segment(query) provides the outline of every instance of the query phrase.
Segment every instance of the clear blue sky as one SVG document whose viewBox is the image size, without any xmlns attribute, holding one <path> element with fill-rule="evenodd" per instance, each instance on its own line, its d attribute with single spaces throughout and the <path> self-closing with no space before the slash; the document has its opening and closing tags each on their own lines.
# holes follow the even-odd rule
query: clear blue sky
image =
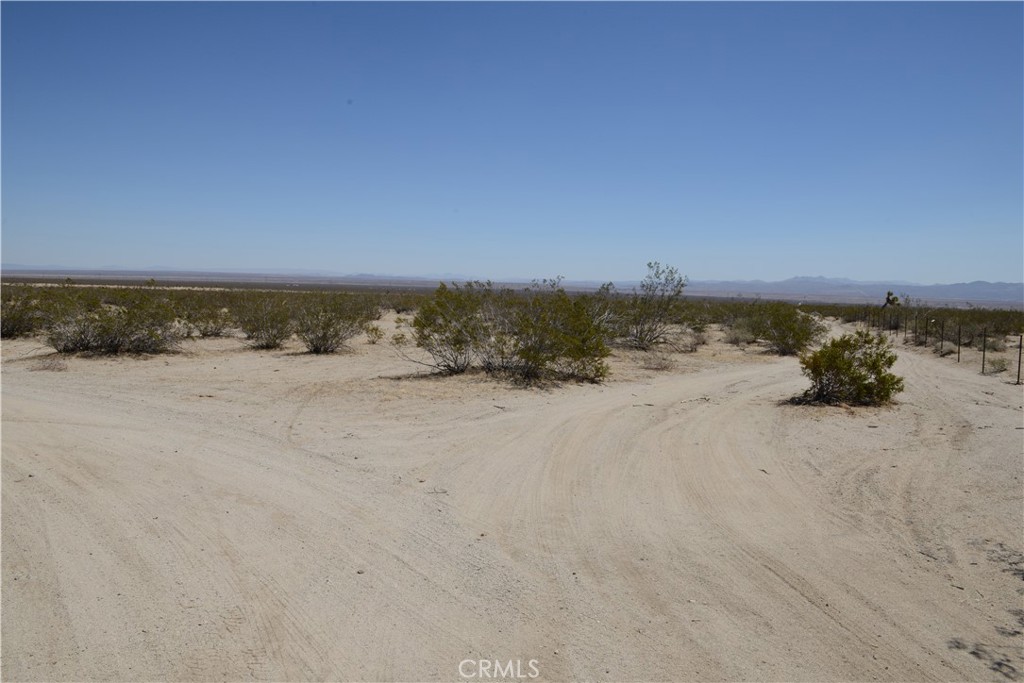
<svg viewBox="0 0 1024 683">
<path fill-rule="evenodd" d="M 778 279 L 802 275 L 936 282 L 1024 279 L 1024 8 L 1023 3 L 421 3 L 2 3 L 2 258 L 5 263 L 42 265 L 314 270 L 408 275 L 450 273 L 493 278 L 555 276 L 600 280 L 641 278 L 650 259 L 672 264 L 694 279 Z"/>
</svg>

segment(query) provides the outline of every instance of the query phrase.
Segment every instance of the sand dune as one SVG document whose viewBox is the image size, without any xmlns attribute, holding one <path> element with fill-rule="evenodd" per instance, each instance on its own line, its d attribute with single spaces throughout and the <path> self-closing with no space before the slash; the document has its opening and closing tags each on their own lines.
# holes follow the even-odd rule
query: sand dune
<svg viewBox="0 0 1024 683">
<path fill-rule="evenodd" d="M 466 680 L 463 660 L 522 661 L 535 660 L 540 680 L 1017 680 L 1024 674 L 1022 388 L 919 351 L 901 349 L 897 370 L 907 378 L 898 406 L 882 409 L 798 407 L 782 403 L 806 386 L 796 362 L 714 344 L 677 357 L 671 370 L 644 371 L 633 354 L 619 354 L 608 383 L 522 390 L 479 376 L 423 377 L 383 346 L 357 342 L 353 351 L 331 357 L 248 350 L 231 339 L 188 342 L 181 354 L 145 359 L 72 359 L 58 372 L 36 340 L 3 343 L 2 674 L 4 680 Z"/>
</svg>

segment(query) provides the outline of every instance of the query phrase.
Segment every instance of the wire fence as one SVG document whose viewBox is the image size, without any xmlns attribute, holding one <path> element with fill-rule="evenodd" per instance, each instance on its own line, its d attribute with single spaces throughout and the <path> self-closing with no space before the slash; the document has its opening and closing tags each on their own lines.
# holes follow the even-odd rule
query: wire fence
<svg viewBox="0 0 1024 683">
<path fill-rule="evenodd" d="M 961 363 L 963 348 L 968 347 L 981 350 L 981 374 L 998 374 L 1010 369 L 1006 354 L 992 360 L 989 355 L 993 352 L 1002 354 L 1015 349 L 1005 340 L 1012 335 L 1016 337 L 1016 384 L 1021 385 L 1022 365 L 1024 358 L 1024 334 L 1011 335 L 1001 326 L 993 330 L 986 324 L 974 319 L 951 316 L 946 311 L 938 312 L 931 310 L 902 310 L 896 307 L 866 310 L 863 320 L 869 328 L 897 339 L 901 334 L 903 343 L 918 346 L 931 346 L 934 352 L 941 357 L 956 355 L 956 362 Z"/>
</svg>

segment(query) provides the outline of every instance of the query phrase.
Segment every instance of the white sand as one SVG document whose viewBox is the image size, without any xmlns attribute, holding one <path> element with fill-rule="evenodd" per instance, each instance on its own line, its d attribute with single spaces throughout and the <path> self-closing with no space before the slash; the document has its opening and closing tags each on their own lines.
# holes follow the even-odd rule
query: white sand
<svg viewBox="0 0 1024 683">
<path fill-rule="evenodd" d="M 608 383 L 522 390 L 483 377 L 410 377 L 421 370 L 397 358 L 387 346 L 355 341 L 351 352 L 328 357 L 246 350 L 237 339 L 188 342 L 179 355 L 143 359 L 67 359 L 64 372 L 45 367 L 49 351 L 33 340 L 4 342 L 2 386 L 2 676 L 3 680 L 460 680 L 459 662 L 480 659 L 536 661 L 541 680 L 1006 680 L 1024 676 L 1022 648 L 1024 573 L 1024 397 L 1013 372 L 982 377 L 974 365 L 902 348 L 897 368 L 908 385 L 895 407 L 883 409 L 800 407 L 779 403 L 806 387 L 796 360 L 742 352 L 716 342 L 694 354 L 678 354 L 670 371 L 644 371 L 638 354 L 618 353 Z"/>
</svg>

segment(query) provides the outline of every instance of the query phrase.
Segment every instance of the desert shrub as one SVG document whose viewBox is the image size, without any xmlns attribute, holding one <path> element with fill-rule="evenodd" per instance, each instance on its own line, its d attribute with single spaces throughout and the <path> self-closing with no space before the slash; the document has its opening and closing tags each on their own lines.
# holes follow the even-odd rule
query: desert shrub
<svg viewBox="0 0 1024 683">
<path fill-rule="evenodd" d="M 522 358 L 521 351 L 523 346 L 529 343 L 521 333 L 523 320 L 527 317 L 524 311 L 526 304 L 517 293 L 506 289 L 495 291 L 489 283 L 485 283 L 484 289 L 480 290 L 480 299 L 474 331 L 474 353 L 485 371 L 490 374 L 528 375 L 530 370 L 523 365 L 529 362 Z"/>
<path fill-rule="evenodd" d="M 295 332 L 310 353 L 318 354 L 333 353 L 348 340 L 360 332 L 373 314 L 373 308 L 366 305 L 365 301 L 355 296 L 343 294 L 309 294 L 299 303 L 294 326 Z"/>
<path fill-rule="evenodd" d="M 23 285 L 8 285 L 2 287 L 2 308 L 0 308 L 0 338 L 12 338 L 34 334 L 42 322 L 40 312 L 37 306 L 34 288 Z"/>
<path fill-rule="evenodd" d="M 98 313 L 82 309 L 75 311 L 69 311 L 64 315 L 55 317 L 48 321 L 45 332 L 46 343 L 60 353 L 72 353 L 95 350 L 99 345 L 99 334 L 98 329 L 101 323 L 96 320 Z"/>
<path fill-rule="evenodd" d="M 178 320 L 173 307 L 165 298 L 151 295 L 142 290 L 125 290 L 116 294 L 117 303 L 102 303 L 93 298 L 69 296 L 54 298 L 47 310 L 46 335 L 47 343 L 60 353 L 89 352 L 108 354 L 129 353 L 160 353 L 173 350 L 184 335 L 184 330 Z"/>
<path fill-rule="evenodd" d="M 441 282 L 432 298 L 422 303 L 412 321 L 412 338 L 416 345 L 426 351 L 433 360 L 432 366 L 446 374 L 458 374 L 466 371 L 472 363 L 477 342 L 478 328 L 477 314 L 479 309 L 480 298 L 476 293 L 472 284 L 461 287 L 455 284 L 450 287 Z"/>
<path fill-rule="evenodd" d="M 292 334 L 291 313 L 287 298 L 280 294 L 265 292 L 248 292 L 236 302 L 233 315 L 240 328 L 245 333 L 248 345 L 256 349 L 279 349 Z"/>
<path fill-rule="evenodd" d="M 363 331 L 367 339 L 367 343 L 372 344 L 370 345 L 376 344 L 384 338 L 385 334 L 382 328 L 374 323 L 368 322 L 363 325 Z"/>
<path fill-rule="evenodd" d="M 607 376 L 608 368 L 604 359 L 610 354 L 607 344 L 611 331 L 599 300 L 584 296 L 572 297 L 560 288 L 557 280 L 550 283 L 550 291 L 536 291 L 531 292 L 517 331 L 521 338 L 529 341 L 520 348 L 519 356 L 527 361 L 530 372 L 522 379 L 530 379 L 551 376 L 595 382 Z"/>
<path fill-rule="evenodd" d="M 475 338 L 475 352 L 487 373 L 505 375 L 517 381 L 532 381 L 544 378 L 557 378 L 598 381 L 607 375 L 608 368 L 604 360 L 610 352 L 607 344 L 612 331 L 605 287 L 598 294 L 571 296 L 560 287 L 560 278 L 536 283 L 524 292 L 518 293 L 508 290 L 494 291 L 488 283 L 477 290 L 480 301 Z"/>
<path fill-rule="evenodd" d="M 634 291 L 621 314 L 619 322 L 620 332 L 626 344 L 638 349 L 647 350 L 655 345 L 664 341 L 669 331 L 687 281 L 673 266 L 663 266 L 657 262 L 649 262 L 647 275 L 641 283 L 638 291 Z"/>
<path fill-rule="evenodd" d="M 563 290 L 557 279 L 538 283 L 523 292 L 494 288 L 490 282 L 447 286 L 442 283 L 431 300 L 422 303 L 412 323 L 412 337 L 416 344 L 430 354 L 433 367 L 450 374 L 462 373 L 477 361 L 487 373 L 527 382 L 546 378 L 568 378 L 596 382 L 608 373 L 604 359 L 609 353 L 607 343 L 610 333 L 607 311 L 601 295 L 572 297 Z M 406 340 L 404 334 L 392 340 L 399 348 Z"/>
<path fill-rule="evenodd" d="M 178 299 L 176 305 L 180 318 L 190 329 L 190 333 L 203 338 L 223 337 L 235 322 L 230 311 L 221 301 L 204 293 L 191 293 Z"/>
<path fill-rule="evenodd" d="M 757 307 L 755 315 L 751 320 L 751 330 L 756 337 L 764 341 L 771 351 L 780 355 L 795 355 L 805 350 L 819 340 L 827 331 L 827 326 L 816 316 L 802 312 L 795 306 L 781 302 L 768 302 Z"/>
<path fill-rule="evenodd" d="M 1009 366 L 1008 360 L 1005 358 L 993 358 L 986 361 L 986 374 L 997 374 L 1006 371 Z"/>
<path fill-rule="evenodd" d="M 811 380 L 812 386 L 803 395 L 804 400 L 829 404 L 878 405 L 887 403 L 904 388 L 903 379 L 889 372 L 896 360 L 896 355 L 891 346 L 883 337 L 861 330 L 829 341 L 816 351 L 803 354 L 799 358 L 803 373 Z"/>
<path fill-rule="evenodd" d="M 700 331 L 688 330 L 680 336 L 680 348 L 686 352 L 693 353 L 697 351 L 700 347 L 708 344 L 708 337 L 706 332 Z"/>
<path fill-rule="evenodd" d="M 410 313 L 416 310 L 427 297 L 423 294 L 414 292 L 396 292 L 398 293 L 387 292 L 382 298 L 381 304 L 386 308 L 392 309 L 396 314 L 403 315 Z"/>
<path fill-rule="evenodd" d="M 734 321 L 725 331 L 725 341 L 730 344 L 738 346 L 753 343 L 757 338 L 752 329 L 752 321 L 748 318 L 743 318 Z"/>
<path fill-rule="evenodd" d="M 1000 352 L 1007 350 L 1005 337 L 996 334 L 995 336 L 989 337 L 986 342 L 986 347 L 987 351 Z"/>
</svg>

